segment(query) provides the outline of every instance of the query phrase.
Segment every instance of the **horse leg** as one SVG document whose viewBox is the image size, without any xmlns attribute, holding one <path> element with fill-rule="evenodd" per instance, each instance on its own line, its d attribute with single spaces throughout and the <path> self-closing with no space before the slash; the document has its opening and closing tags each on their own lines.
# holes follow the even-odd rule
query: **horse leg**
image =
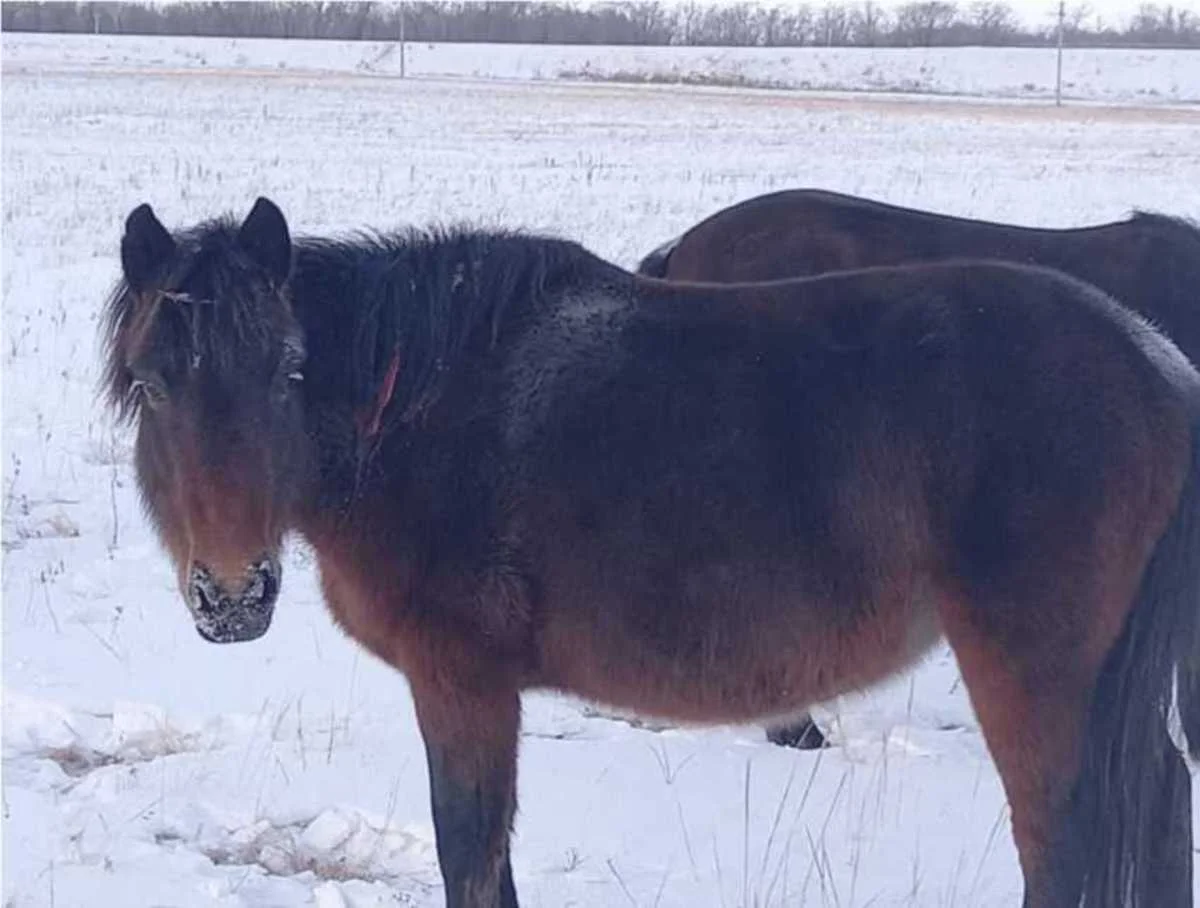
<svg viewBox="0 0 1200 908">
<path fill-rule="evenodd" d="M 828 746 L 827 740 L 809 713 L 788 722 L 767 726 L 766 735 L 769 742 L 781 746 L 804 750 L 817 750 Z"/>
<path fill-rule="evenodd" d="M 1025 881 L 1024 908 L 1078 908 L 1086 870 L 1087 831 L 1072 812 L 1072 794 L 1079 772 L 1082 737 L 1087 719 L 1092 684 L 1099 669 L 1057 664 L 1051 659 L 1036 664 L 1027 656 L 1023 660 L 1002 646 L 980 624 L 976 615 L 959 608 L 946 610 L 945 633 L 954 650 L 976 714 L 1005 789 L 1010 808 L 1013 835 Z"/>
<path fill-rule="evenodd" d="M 418 719 L 426 747 L 438 858 L 445 887 L 447 908 L 517 908 L 518 904 L 511 871 L 509 840 L 515 805 L 517 753 L 520 716 L 519 695 L 514 688 L 497 691 L 464 690 L 443 680 L 443 685 L 410 680 Z"/>
</svg>

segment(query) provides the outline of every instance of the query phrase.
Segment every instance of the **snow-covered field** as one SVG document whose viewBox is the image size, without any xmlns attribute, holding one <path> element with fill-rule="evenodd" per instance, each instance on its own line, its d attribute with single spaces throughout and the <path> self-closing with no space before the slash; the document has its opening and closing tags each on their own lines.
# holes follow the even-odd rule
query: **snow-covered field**
<svg viewBox="0 0 1200 908">
<path fill-rule="evenodd" d="M 934 94 L 998 98 L 1048 99 L 1054 97 L 1055 51 L 1050 48 L 733 48 L 435 44 L 409 42 L 405 49 L 405 70 L 408 76 L 537 80 L 618 80 L 628 82 L 678 82 L 807 90 Z M 146 65 L 191 71 L 232 69 L 276 74 L 341 72 L 390 78 L 401 72 L 399 44 L 382 42 L 337 42 L 24 35 L 12 44 L 5 38 L 5 68 L 51 72 L 77 68 L 117 70 Z M 1112 49 L 1068 49 L 1063 60 L 1063 95 L 1069 99 L 1103 103 L 1200 105 L 1200 50 Z"/>
<path fill-rule="evenodd" d="M 305 45 L 311 60 L 269 79 L 251 70 L 275 67 L 275 45 L 238 45 L 245 56 L 218 70 L 213 42 L 136 41 L 106 66 L 91 66 L 114 42 L 3 36 L 3 720 L 3 897 L 5 906 L 424 906 L 441 904 L 421 746 L 404 681 L 347 642 L 326 617 L 305 551 L 291 552 L 275 626 L 260 642 L 225 648 L 202 643 L 177 597 L 168 565 L 139 512 L 130 474 L 128 435 L 115 432 L 95 400 L 97 314 L 118 270 L 117 246 L 125 214 L 148 200 L 168 224 L 182 224 L 271 195 L 301 233 L 461 218 L 559 231 L 626 265 L 720 206 L 771 189 L 814 185 L 962 214 L 1057 226 L 1116 218 L 1136 206 L 1200 216 L 1200 114 L 1164 109 L 1051 108 L 587 84 L 381 79 L 343 65 L 339 45 Z M 653 731 L 550 696 L 527 697 L 514 868 L 525 906 L 1015 906 L 1021 889 L 1001 790 L 947 652 L 887 688 L 821 709 L 837 747 L 817 756 L 771 748 L 756 728 Z M 209 59 L 205 75 L 177 65 L 181 53 Z"/>
</svg>

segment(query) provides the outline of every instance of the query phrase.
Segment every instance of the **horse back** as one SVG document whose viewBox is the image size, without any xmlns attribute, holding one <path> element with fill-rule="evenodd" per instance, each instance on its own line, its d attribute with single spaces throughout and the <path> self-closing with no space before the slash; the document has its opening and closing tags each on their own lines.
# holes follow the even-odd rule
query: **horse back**
<svg viewBox="0 0 1200 908">
<path fill-rule="evenodd" d="M 760 286 L 690 286 L 638 281 L 617 294 L 598 288 L 574 293 L 511 347 L 504 386 L 507 536 L 520 541 L 539 601 L 530 611 L 545 646 L 538 660 L 544 683 L 647 706 L 646 686 L 660 685 L 662 711 L 681 714 L 680 699 L 692 695 L 695 715 L 710 715 L 717 705 L 703 698 L 715 676 L 742 678 L 729 718 L 812 701 L 835 692 L 821 684 L 831 671 L 817 659 L 799 668 L 782 655 L 817 635 L 831 654 L 862 652 L 856 633 L 870 614 L 890 618 L 889 643 L 849 683 L 867 684 L 906 665 L 938 637 L 937 603 L 957 589 L 1007 589 L 1014 599 L 1030 591 L 1029 559 L 1070 558 L 1084 526 L 1121 534 L 1106 512 L 1116 488 L 1128 507 L 1154 510 L 1171 490 L 1122 485 L 1157 444 L 1167 484 L 1179 478 L 1175 459 L 1189 431 L 1180 400 L 1195 374 L 1145 325 L 1092 288 L 1047 270 L 973 263 L 886 269 Z M 629 692 L 613 687 L 608 652 L 632 653 Z M 567 646 L 586 625 L 595 645 Z M 1147 332 L 1164 360 L 1156 362 L 1139 339 Z"/>
<path fill-rule="evenodd" d="M 1127 220 L 1071 229 L 1044 229 L 950 216 L 826 191 L 802 189 L 762 195 L 717 212 L 656 252 L 654 275 L 677 281 L 749 282 L 804 277 L 833 271 L 968 258 L 998 260 L 1053 268 L 1092 284 L 1161 326 L 1193 362 L 1200 362 L 1200 307 L 1196 303 L 1196 287 L 1200 285 L 1200 229 L 1180 219 L 1140 213 Z"/>
</svg>

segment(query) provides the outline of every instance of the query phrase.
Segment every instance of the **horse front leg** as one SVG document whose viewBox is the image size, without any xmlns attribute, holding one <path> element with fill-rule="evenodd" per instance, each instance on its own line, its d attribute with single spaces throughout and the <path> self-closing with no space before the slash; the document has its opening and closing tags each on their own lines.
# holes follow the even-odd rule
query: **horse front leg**
<svg viewBox="0 0 1200 908">
<path fill-rule="evenodd" d="M 466 689 L 443 677 L 437 682 L 410 678 L 418 719 L 426 747 L 437 851 L 445 889 L 447 908 L 518 908 L 510 863 L 509 840 L 514 813 L 520 706 L 517 688 L 499 684 L 492 690 Z"/>
</svg>

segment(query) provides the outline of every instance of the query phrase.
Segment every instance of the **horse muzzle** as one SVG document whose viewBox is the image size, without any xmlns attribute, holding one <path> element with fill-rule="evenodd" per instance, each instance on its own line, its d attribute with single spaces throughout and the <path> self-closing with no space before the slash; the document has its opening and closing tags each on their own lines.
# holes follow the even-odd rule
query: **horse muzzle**
<svg viewBox="0 0 1200 908">
<path fill-rule="evenodd" d="M 280 589 L 281 567 L 276 557 L 265 556 L 247 568 L 240 590 L 232 591 L 216 577 L 207 566 L 194 562 L 189 572 L 186 594 L 186 600 L 200 636 L 208 642 L 221 643 L 247 642 L 261 637 L 269 628 Z"/>
</svg>

